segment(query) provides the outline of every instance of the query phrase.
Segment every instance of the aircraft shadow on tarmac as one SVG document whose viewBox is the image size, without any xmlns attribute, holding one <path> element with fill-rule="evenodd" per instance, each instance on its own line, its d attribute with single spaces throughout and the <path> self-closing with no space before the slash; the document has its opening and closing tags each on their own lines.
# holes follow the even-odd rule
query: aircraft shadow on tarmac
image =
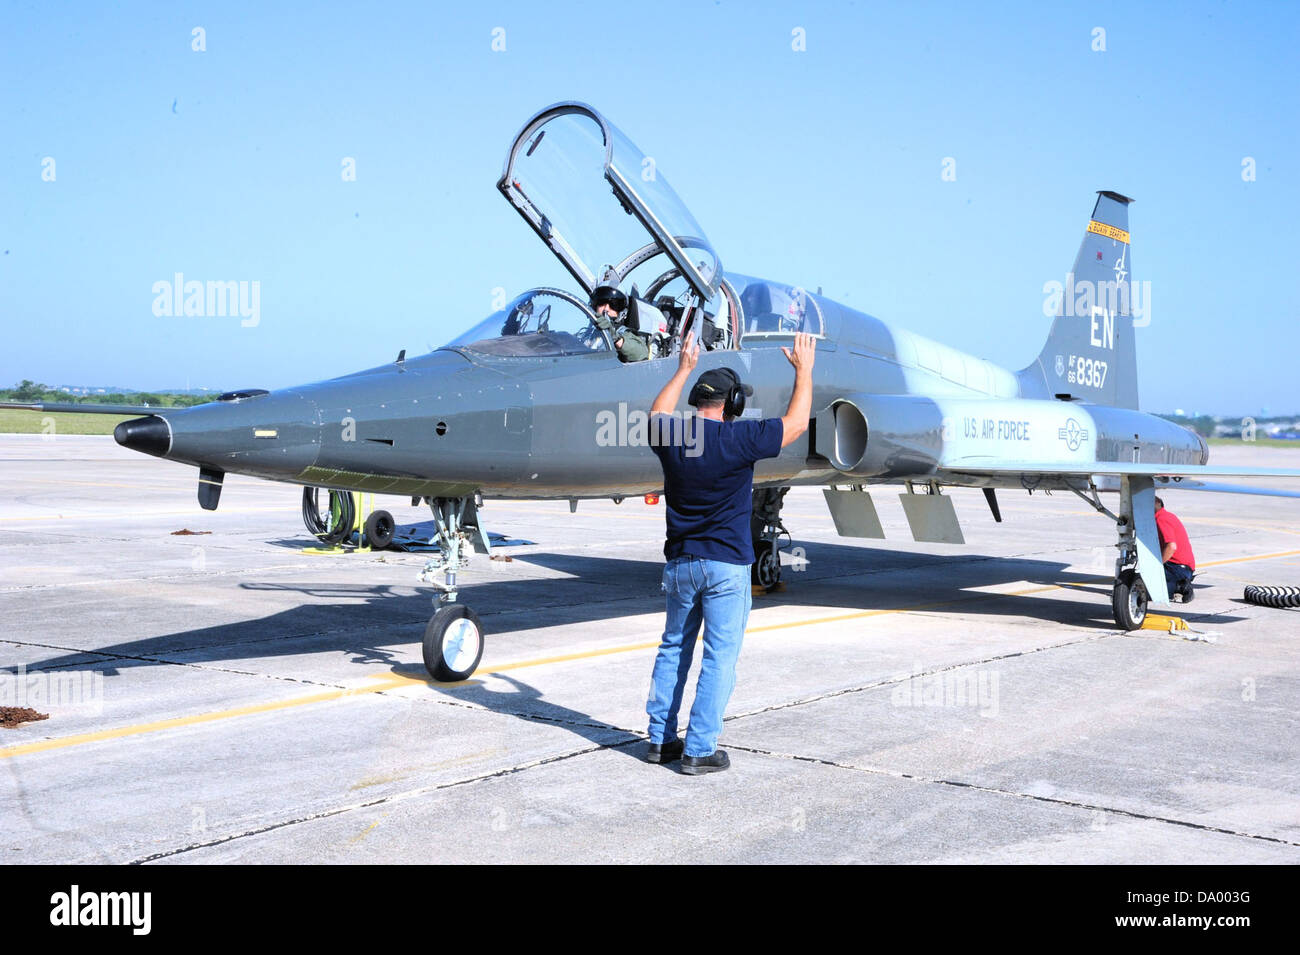
<svg viewBox="0 0 1300 955">
<path fill-rule="evenodd" d="M 511 676 L 495 673 L 490 686 L 476 679 L 459 684 L 429 684 L 436 690 L 460 703 L 474 703 L 492 712 L 517 717 L 524 720 L 560 726 L 595 745 L 641 759 L 644 749 L 625 745 L 644 738 L 634 732 L 602 722 L 586 713 L 546 700 L 540 690 Z M 394 668 L 396 672 L 415 677 L 427 677 L 422 668 L 403 665 Z M 512 689 L 507 691 L 499 688 L 499 682 L 507 683 Z"/>
<path fill-rule="evenodd" d="M 940 555 L 836 544 L 804 542 L 807 570 L 785 573 L 786 591 L 753 598 L 755 609 L 784 605 L 815 605 L 818 618 L 844 612 L 907 608 L 941 615 L 948 612 L 997 618 L 1025 616 L 1049 623 L 1112 630 L 1109 583 L 1101 575 L 1075 572 L 1059 561 L 974 554 Z M 186 630 L 67 653 L 27 663 L 27 669 L 95 670 L 111 676 L 126 668 L 174 664 L 212 665 L 252 659 L 339 651 L 360 667 L 398 664 L 390 646 L 420 641 L 433 608 L 433 588 L 387 585 L 253 581 L 238 584 L 244 590 L 300 593 L 304 599 L 296 606 L 261 618 Z M 508 647 L 511 635 L 542 627 L 559 627 L 661 612 L 661 562 L 529 550 L 504 566 L 532 565 L 562 575 L 538 580 L 482 571 L 488 562 L 482 557 L 462 582 L 460 601 L 472 607 L 484 621 L 489 648 Z M 990 594 L 966 589 L 1004 586 L 1024 581 L 1032 588 L 1066 584 L 1065 590 L 1020 594 Z M 1088 599 L 1068 599 L 1074 590 L 1087 591 Z M 1215 624 L 1243 618 L 1219 614 Z"/>
</svg>

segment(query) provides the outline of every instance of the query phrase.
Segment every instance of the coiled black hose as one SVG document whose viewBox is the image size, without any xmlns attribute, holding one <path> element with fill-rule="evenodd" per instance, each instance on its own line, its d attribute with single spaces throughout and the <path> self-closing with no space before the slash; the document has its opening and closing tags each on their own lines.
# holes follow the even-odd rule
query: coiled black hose
<svg viewBox="0 0 1300 955">
<path fill-rule="evenodd" d="M 319 493 L 325 489 L 308 486 L 303 488 L 302 516 L 307 530 L 323 542 L 333 545 L 343 542 L 352 532 L 356 514 L 355 499 L 351 492 L 332 490 L 328 491 L 326 512 L 322 514 L 319 507 Z"/>
</svg>

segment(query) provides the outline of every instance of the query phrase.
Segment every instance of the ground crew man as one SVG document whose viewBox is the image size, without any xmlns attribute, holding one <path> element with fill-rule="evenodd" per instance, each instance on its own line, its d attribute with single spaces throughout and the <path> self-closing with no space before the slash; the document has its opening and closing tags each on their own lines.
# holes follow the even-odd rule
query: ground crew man
<svg viewBox="0 0 1300 955">
<path fill-rule="evenodd" d="M 734 687 L 736 665 L 751 604 L 750 567 L 754 560 L 750 529 L 754 462 L 774 456 L 805 433 L 810 416 L 815 340 L 811 334 L 796 334 L 793 350 L 782 348 L 795 370 L 794 389 L 783 418 L 738 420 L 751 390 L 730 367 L 713 368 L 701 374 L 687 398 L 698 414 L 684 420 L 673 415 L 683 388 L 698 359 L 699 349 L 690 333 L 683 343 L 677 371 L 655 399 L 651 411 L 651 442 L 664 470 L 667 533 L 663 587 L 666 597 L 666 624 L 655 663 L 647 706 L 649 745 L 646 760 L 666 764 L 682 758 L 681 772 L 694 775 L 725 770 L 730 765 L 726 752 L 717 748 L 724 712 Z M 677 717 L 698 634 L 703 627 L 703 659 L 684 743 L 677 735 Z"/>
<path fill-rule="evenodd" d="M 1176 516 L 1165 508 L 1161 497 L 1155 497 L 1156 511 L 1155 515 L 1168 591 L 1171 598 L 1176 595 L 1181 596 L 1182 604 L 1190 603 L 1193 599 L 1192 579 L 1195 568 L 1195 559 L 1185 527 Z"/>
</svg>

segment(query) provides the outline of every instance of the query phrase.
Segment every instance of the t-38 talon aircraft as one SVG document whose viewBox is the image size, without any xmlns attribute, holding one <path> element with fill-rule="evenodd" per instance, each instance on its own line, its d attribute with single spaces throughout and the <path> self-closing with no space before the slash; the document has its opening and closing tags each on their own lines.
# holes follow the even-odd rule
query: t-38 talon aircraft
<svg viewBox="0 0 1300 955">
<path fill-rule="evenodd" d="M 1127 197 L 1100 191 L 1073 266 L 1073 280 L 1037 358 L 1013 371 L 898 328 L 799 287 L 725 271 L 709 240 L 654 164 L 613 124 L 588 105 L 566 101 L 529 118 L 509 149 L 498 189 L 570 272 L 578 290 L 534 288 L 434 352 L 326 381 L 274 391 L 233 391 L 210 403 L 173 411 L 20 404 L 46 411 L 140 411 L 143 416 L 117 425 L 114 438 L 123 446 L 199 468 L 199 503 L 215 510 L 227 471 L 313 487 L 420 497 L 433 508 L 440 554 L 423 573 L 446 575 L 424 642 L 425 663 L 436 680 L 464 680 L 476 669 L 484 647 L 482 622 L 457 597 L 457 574 L 471 547 L 483 553 L 491 545 L 477 513 L 485 498 L 616 499 L 661 491 L 661 466 L 648 447 L 644 416 L 674 365 L 687 332 L 703 345 L 697 371 L 731 365 L 754 390 L 746 416 L 780 415 L 789 397 L 789 366 L 781 350 L 799 330 L 819 337 L 812 418 L 806 436 L 756 467 L 754 501 L 755 581 L 770 588 L 780 577 L 781 500 L 791 485 L 822 485 L 836 530 L 844 537 L 884 538 L 869 487 L 901 483 L 905 516 L 916 541 L 964 541 L 946 486 L 980 487 L 998 521 L 997 489 L 1070 490 L 1114 521 L 1119 535 L 1112 603 L 1118 625 L 1140 627 L 1149 602 L 1168 603 L 1152 500 L 1158 484 L 1211 476 L 1300 476 L 1300 472 L 1209 467 L 1207 443 L 1185 428 L 1139 410 Z M 595 287 L 620 284 L 630 299 L 618 329 L 598 319 L 587 303 Z M 650 358 L 625 363 L 615 347 L 615 334 L 641 334 Z M 1098 491 L 1119 490 L 1115 512 L 1103 505 Z"/>
</svg>

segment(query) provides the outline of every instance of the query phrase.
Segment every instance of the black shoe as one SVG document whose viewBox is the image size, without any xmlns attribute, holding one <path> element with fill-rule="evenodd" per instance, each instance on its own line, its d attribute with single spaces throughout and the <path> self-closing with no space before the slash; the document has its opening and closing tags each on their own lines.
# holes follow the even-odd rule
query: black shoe
<svg viewBox="0 0 1300 955">
<path fill-rule="evenodd" d="M 656 764 L 666 764 L 677 760 L 682 756 L 684 745 L 683 740 L 675 739 L 662 744 L 650 743 L 645 757 L 645 761 Z"/>
<path fill-rule="evenodd" d="M 682 756 L 681 773 L 689 775 L 697 775 L 723 771 L 730 767 L 729 757 L 725 751 L 719 749 L 709 756 L 700 757 Z"/>
<path fill-rule="evenodd" d="M 1180 592 L 1182 596 L 1182 604 L 1189 604 L 1194 599 L 1193 588 L 1190 581 L 1182 586 Z"/>
</svg>

